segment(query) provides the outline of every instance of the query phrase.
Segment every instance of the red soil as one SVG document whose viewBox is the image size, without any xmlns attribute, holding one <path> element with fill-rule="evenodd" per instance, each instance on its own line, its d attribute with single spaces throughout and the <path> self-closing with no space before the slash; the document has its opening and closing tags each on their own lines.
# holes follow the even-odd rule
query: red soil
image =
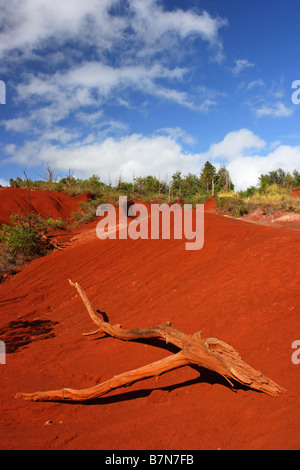
<svg viewBox="0 0 300 470">
<path fill-rule="evenodd" d="M 291 191 L 291 195 L 294 197 L 300 198 L 300 189 L 295 189 Z"/>
<path fill-rule="evenodd" d="M 300 213 L 287 212 L 281 211 L 275 211 L 269 215 L 265 215 L 261 209 L 258 209 L 253 212 L 247 215 L 243 216 L 243 221 L 252 222 L 257 224 L 277 227 L 290 228 L 296 230 L 300 230 Z"/>
<path fill-rule="evenodd" d="M 233 449 L 300 449 L 299 423 L 300 413 L 299 376 L 300 366 L 292 363 L 292 342 L 300 339 L 299 322 L 300 297 L 298 276 L 300 231 L 252 224 L 215 214 L 211 208 L 205 213 L 205 240 L 203 250 L 185 251 L 185 240 L 99 240 L 96 236 L 96 221 L 85 228 L 66 249 L 34 261 L 15 276 L 0 286 L 0 337 L 7 345 L 6 365 L 0 365 L 1 449 L 146 449 L 150 450 Z M 112 324 L 121 323 L 124 328 L 149 327 L 170 320 L 173 327 L 190 334 L 202 329 L 203 337 L 215 337 L 233 346 L 246 362 L 287 389 L 286 393 L 276 398 L 236 386 L 235 392 L 223 378 L 206 370 L 187 367 L 169 372 L 156 380 L 151 378 L 113 392 L 91 403 L 75 403 L 30 402 L 14 398 L 16 392 L 28 392 L 66 387 L 87 388 L 118 374 L 138 367 L 172 354 L 175 350 L 157 342 L 125 342 L 99 335 L 86 337 L 81 334 L 95 329 L 76 291 L 68 284 L 68 279 L 79 282 L 90 299 L 95 309 L 105 313 Z"/>
<path fill-rule="evenodd" d="M 38 190 L 31 190 L 30 196 L 31 208 L 30 206 L 31 212 L 39 214 L 44 218 L 50 217 L 54 219 L 60 219 L 65 220 L 70 218 L 73 211 L 79 211 L 78 202 L 87 200 L 87 195 L 83 194 L 74 198 L 62 192 L 54 192 Z M 19 188 L 4 188 L 0 188 L 0 224 L 6 223 L 10 224 L 10 214 L 20 214 L 24 215 L 28 214 L 29 204 L 28 192 L 27 189 Z"/>
</svg>

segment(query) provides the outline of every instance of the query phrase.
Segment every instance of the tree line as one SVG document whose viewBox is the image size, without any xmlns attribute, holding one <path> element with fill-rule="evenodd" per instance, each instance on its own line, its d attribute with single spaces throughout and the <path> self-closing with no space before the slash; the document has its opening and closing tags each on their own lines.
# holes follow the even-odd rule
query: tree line
<svg viewBox="0 0 300 470">
<path fill-rule="evenodd" d="M 83 191 L 90 191 L 99 192 L 110 189 L 131 193 L 144 194 L 156 194 L 160 195 L 172 193 L 172 196 L 183 197 L 207 193 L 213 196 L 222 190 L 233 190 L 234 186 L 229 173 L 224 164 L 217 170 L 214 165 L 207 161 L 202 168 L 198 175 L 189 172 L 186 176 L 179 170 L 172 175 L 170 181 L 163 180 L 155 176 L 151 175 L 143 177 L 133 177 L 132 182 L 123 181 L 120 176 L 114 187 L 111 183 L 103 183 L 98 175 L 93 175 L 87 179 L 74 178 L 71 169 L 66 176 L 62 178 L 58 178 L 56 170 L 52 169 L 48 162 L 42 173 L 40 180 L 34 181 L 28 180 L 27 174 L 25 180 L 19 177 L 15 179 L 10 178 L 10 187 L 24 187 L 30 183 L 32 187 L 45 187 L 45 184 L 57 190 L 79 188 Z"/>
<path fill-rule="evenodd" d="M 141 177 L 133 178 L 133 182 L 123 182 L 120 178 L 117 187 L 118 189 L 128 191 L 148 194 L 152 193 L 159 194 L 166 194 L 171 192 L 173 196 L 181 197 L 192 196 L 199 194 L 209 193 L 213 196 L 222 190 L 225 191 L 233 190 L 234 188 L 229 172 L 223 164 L 217 171 L 216 167 L 207 161 L 202 168 L 199 176 L 192 173 L 185 175 L 179 170 L 173 174 L 169 182 L 160 179 L 154 176 L 149 175 L 145 177 Z"/>
<path fill-rule="evenodd" d="M 182 198 L 187 197 L 192 197 L 196 195 L 216 196 L 221 192 L 228 192 L 234 190 L 234 185 L 228 170 L 225 165 L 221 165 L 218 170 L 211 162 L 206 161 L 198 175 L 191 173 L 185 175 L 179 170 L 174 173 L 169 181 L 150 175 L 143 177 L 133 177 L 131 182 L 123 181 L 121 175 L 114 185 L 102 182 L 99 176 L 95 174 L 87 179 L 74 178 L 72 171 L 70 169 L 65 177 L 59 178 L 56 170 L 52 169 L 48 162 L 42 173 L 40 180 L 34 181 L 29 180 L 25 172 L 25 179 L 18 177 L 10 180 L 10 187 L 25 187 L 29 185 L 34 188 L 41 188 L 59 191 L 65 191 L 76 194 L 90 191 L 96 193 L 112 190 L 147 196 L 152 194 L 165 195 Z M 274 184 L 282 188 L 291 188 L 300 187 L 300 175 L 299 171 L 295 169 L 292 173 L 284 171 L 280 168 L 260 175 L 257 186 L 251 186 L 244 191 L 239 191 L 239 195 L 243 197 L 250 197 L 256 190 L 263 191 L 268 187 Z"/>
</svg>

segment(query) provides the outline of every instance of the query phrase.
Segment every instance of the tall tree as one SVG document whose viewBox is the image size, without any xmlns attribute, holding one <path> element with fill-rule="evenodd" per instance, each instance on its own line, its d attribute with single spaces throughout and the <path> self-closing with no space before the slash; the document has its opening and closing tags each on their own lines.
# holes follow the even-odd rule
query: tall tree
<svg viewBox="0 0 300 470">
<path fill-rule="evenodd" d="M 171 184 L 172 191 L 177 194 L 181 194 L 182 184 L 183 179 L 181 173 L 181 171 L 178 171 L 172 175 L 172 179 Z"/>
<path fill-rule="evenodd" d="M 208 191 L 212 189 L 213 189 L 217 174 L 216 169 L 209 161 L 206 161 L 206 162 L 203 167 L 200 176 L 200 181 L 202 188 Z"/>
</svg>

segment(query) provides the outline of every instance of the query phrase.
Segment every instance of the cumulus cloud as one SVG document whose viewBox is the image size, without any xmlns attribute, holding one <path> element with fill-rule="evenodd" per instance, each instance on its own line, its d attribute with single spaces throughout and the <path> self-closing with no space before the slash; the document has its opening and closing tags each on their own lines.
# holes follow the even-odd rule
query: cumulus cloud
<svg viewBox="0 0 300 470">
<path fill-rule="evenodd" d="M 213 143 L 206 152 L 199 153 L 187 152 L 183 149 L 182 141 L 190 137 L 185 131 L 179 128 L 168 128 L 158 130 L 155 134 L 148 136 L 137 134 L 126 135 L 118 139 L 111 137 L 107 137 L 100 142 L 96 139 L 79 140 L 67 146 L 43 141 L 28 142 L 19 149 L 14 149 L 13 155 L 9 156 L 9 161 L 32 167 L 50 162 L 53 167 L 57 168 L 62 177 L 71 167 L 76 176 L 85 178 L 96 172 L 103 181 L 115 183 L 120 177 L 125 181 L 132 181 L 133 176 L 142 176 L 153 175 L 168 181 L 175 172 L 179 170 L 184 174 L 192 173 L 199 175 L 205 161 L 210 160 L 218 169 L 222 163 L 228 168 L 236 190 L 241 190 L 258 183 L 258 179 L 261 174 L 280 168 L 290 172 L 299 167 L 300 153 L 300 146 L 286 146 L 278 144 L 267 143 L 248 129 L 229 132 L 220 143 Z"/>
<path fill-rule="evenodd" d="M 227 167 L 236 186 L 236 190 L 243 190 L 250 186 L 258 184 L 259 175 L 268 173 L 279 168 L 283 169 L 284 171 L 292 173 L 293 170 L 299 168 L 300 154 L 300 146 L 291 147 L 291 146 L 281 145 L 272 152 L 261 155 L 255 155 L 249 156 L 245 155 L 241 155 L 229 163 Z"/>
<path fill-rule="evenodd" d="M 10 159 L 11 162 L 35 166 L 48 161 L 62 173 L 71 168 L 78 177 L 88 177 L 95 172 L 106 182 L 110 179 L 113 183 L 121 176 L 124 180 L 131 181 L 134 176 L 160 175 L 161 178 L 170 178 L 179 168 L 187 172 L 191 171 L 198 172 L 198 157 L 193 155 L 185 154 L 180 143 L 170 136 L 156 135 L 148 137 L 136 134 L 132 134 L 118 139 L 108 137 L 100 143 L 96 141 L 88 142 L 78 142 L 67 147 L 48 143 L 27 142 L 22 148 L 18 149 Z"/>
<path fill-rule="evenodd" d="M 215 161 L 222 160 L 226 165 L 237 190 L 243 190 L 253 185 L 257 185 L 259 176 L 261 175 L 280 168 L 287 172 L 291 172 L 295 169 L 299 168 L 300 154 L 300 146 L 294 146 L 282 145 L 278 142 L 268 144 L 258 136 L 248 129 L 241 129 L 241 130 L 228 133 L 220 143 L 212 144 L 205 156 Z"/>
<path fill-rule="evenodd" d="M 299 168 L 300 154 L 300 147 L 283 145 L 279 143 L 268 143 L 248 129 L 239 129 L 241 130 L 229 132 L 221 142 L 211 144 L 207 152 L 198 155 L 200 162 L 204 159 L 212 161 L 217 165 L 220 163 L 224 163 L 228 169 L 236 190 L 243 190 L 253 185 L 257 185 L 259 176 L 282 167 L 285 172 L 291 172 L 295 169 Z"/>
<path fill-rule="evenodd" d="M 224 138 L 221 142 L 211 144 L 210 148 L 206 153 L 207 158 L 212 160 L 221 159 L 226 159 L 226 161 L 231 161 L 242 155 L 247 151 L 255 150 L 264 148 L 266 144 L 264 140 L 257 136 L 251 131 L 247 129 L 239 129 L 241 130 L 229 132 Z"/>
</svg>

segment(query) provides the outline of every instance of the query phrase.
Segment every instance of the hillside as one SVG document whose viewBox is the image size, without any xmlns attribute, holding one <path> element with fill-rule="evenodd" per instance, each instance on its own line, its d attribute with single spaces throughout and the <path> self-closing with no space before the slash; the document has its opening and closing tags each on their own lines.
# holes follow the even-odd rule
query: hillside
<svg viewBox="0 0 300 470">
<path fill-rule="evenodd" d="M 34 213 L 39 214 L 44 218 L 50 217 L 54 219 L 60 219 L 65 220 L 70 219 L 72 212 L 78 210 L 78 202 L 83 202 L 87 200 L 87 195 L 83 194 L 79 196 L 72 197 L 65 193 L 61 192 L 53 192 L 37 189 L 31 189 L 30 194 L 30 211 Z M 29 208 L 29 201 L 27 189 L 19 188 L 4 187 L 0 189 L 0 224 L 9 223 L 11 214 L 18 214 L 27 215 Z"/>
<path fill-rule="evenodd" d="M 300 301 L 298 276 L 300 231 L 249 223 L 216 214 L 210 202 L 206 207 L 204 248 L 198 251 L 185 251 L 185 240 L 99 240 L 96 236 L 96 221 L 77 231 L 68 247 L 32 262 L 19 273 L 0 286 L 0 338 L 7 346 L 6 365 L 0 365 L 1 396 L 0 445 L 1 449 L 230 449 L 298 449 L 300 441 L 298 430 L 300 416 L 299 367 L 291 361 L 293 341 L 299 339 L 299 313 Z M 156 379 L 147 379 L 124 389 L 120 389 L 90 403 L 38 403 L 16 399 L 15 392 L 28 392 L 66 387 L 88 388 L 117 374 L 138 367 L 172 354 L 173 348 L 158 341 L 138 342 L 124 342 L 103 335 L 81 336 L 95 328 L 75 290 L 70 287 L 68 279 L 81 284 L 95 309 L 106 315 L 112 324 L 121 323 L 124 328 L 150 327 L 169 320 L 175 328 L 191 334 L 201 329 L 204 337 L 212 336 L 232 345 L 249 364 L 284 387 L 287 393 L 275 398 L 238 386 L 233 390 L 225 379 L 204 369 L 185 367 L 168 373 Z M 59 212 L 65 207 L 63 200 L 57 212 L 63 219 L 65 212 Z"/>
</svg>

